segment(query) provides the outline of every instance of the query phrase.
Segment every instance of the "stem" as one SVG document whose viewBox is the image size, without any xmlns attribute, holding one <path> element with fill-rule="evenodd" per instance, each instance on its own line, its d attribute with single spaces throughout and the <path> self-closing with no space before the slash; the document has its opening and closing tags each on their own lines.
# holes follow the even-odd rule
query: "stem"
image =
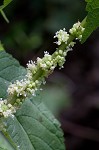
<svg viewBox="0 0 99 150">
<path fill-rule="evenodd" d="M 8 24 L 9 22 L 9 21 L 4 12 L 3 11 L 2 9 L 1 11 L 0 11 L 3 17 Z"/>
<path fill-rule="evenodd" d="M 9 134 L 6 129 L 4 121 L 5 123 L 6 119 L 3 118 L 3 117 L 1 118 L 0 119 L 0 124 L 2 127 L 2 131 L 1 132 L 6 138 L 9 142 L 13 148 L 17 149 L 17 147 L 11 138 Z"/>
<path fill-rule="evenodd" d="M 44 70 L 43 70 L 40 68 L 38 72 L 37 72 L 33 78 L 34 82 L 35 81 L 44 74 Z"/>
<path fill-rule="evenodd" d="M 17 147 L 9 135 L 8 132 L 2 131 L 3 134 L 7 139 L 11 145 L 11 146 L 17 150 Z"/>
<path fill-rule="evenodd" d="M 81 23 L 81 26 L 85 28 L 86 24 L 87 16 L 86 16 Z"/>
</svg>

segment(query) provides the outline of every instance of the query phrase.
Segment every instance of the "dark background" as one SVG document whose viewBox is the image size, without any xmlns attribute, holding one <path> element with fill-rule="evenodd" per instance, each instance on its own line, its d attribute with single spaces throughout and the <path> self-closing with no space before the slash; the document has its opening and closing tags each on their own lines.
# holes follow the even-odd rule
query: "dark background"
<svg viewBox="0 0 99 150">
<path fill-rule="evenodd" d="M 88 149 L 99 150 L 99 30 L 97 29 L 86 42 L 82 45 L 79 43 L 76 44 L 73 51 L 68 53 L 64 67 L 64 69 L 60 70 L 56 69 L 54 73 L 47 79 L 47 83 L 42 93 L 42 98 L 51 110 L 61 122 L 64 133 L 67 150 L 79 150 Z M 71 28 L 73 24 L 79 20 L 82 21 L 86 14 L 85 10 L 86 2 L 79 0 L 26 0 L 24 1 L 15 0 L 4 10 L 10 21 L 8 25 L 0 15 L 0 39 L 4 45 L 6 51 L 13 55 L 17 59 L 18 59 L 22 66 L 26 66 L 26 63 L 31 59 L 35 60 L 37 56 L 41 57 L 43 56 L 43 52 L 47 50 L 51 53 L 55 52 L 56 47 L 53 37 L 56 31 L 65 27 L 67 31 Z"/>
</svg>

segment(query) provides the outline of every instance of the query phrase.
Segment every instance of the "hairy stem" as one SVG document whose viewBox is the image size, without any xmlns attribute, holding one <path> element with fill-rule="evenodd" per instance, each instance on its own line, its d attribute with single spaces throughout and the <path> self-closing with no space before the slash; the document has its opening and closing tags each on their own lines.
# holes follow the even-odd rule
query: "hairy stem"
<svg viewBox="0 0 99 150">
<path fill-rule="evenodd" d="M 60 48 L 55 49 L 57 50 L 52 54 L 52 59 L 55 59 L 56 57 L 56 51 L 62 50 L 63 52 L 66 48 L 66 46 L 67 48 L 69 44 L 74 41 L 76 37 L 75 36 L 70 34 L 69 37 L 68 41 L 67 39 L 67 45 L 66 43 L 62 43 L 59 47 Z M 45 73 L 47 72 L 41 68 L 39 68 L 37 72 L 36 71 L 36 75 L 35 73 L 33 77 L 33 82 L 36 82 L 34 81 L 38 80 L 43 77 L 47 77 L 49 75 Z M 15 95 L 11 96 L 13 97 L 8 96 L 8 103 L 11 103 L 13 105 L 15 103 L 16 99 L 17 96 Z M 82 22 L 81 21 L 81 26 L 84 27 L 85 27 L 86 21 L 86 16 Z M 54 71 L 50 72 L 49 73 L 49 74 L 53 72 Z M 22 99 L 22 96 L 19 98 Z M 23 99 L 25 98 L 24 96 Z M 56 65 L 57 67 L 57 64 Z"/>
</svg>

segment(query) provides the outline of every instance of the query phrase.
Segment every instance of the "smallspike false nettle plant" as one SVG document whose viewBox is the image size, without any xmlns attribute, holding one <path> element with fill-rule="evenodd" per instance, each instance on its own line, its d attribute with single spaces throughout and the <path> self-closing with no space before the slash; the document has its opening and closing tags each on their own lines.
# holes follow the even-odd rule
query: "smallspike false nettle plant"
<svg viewBox="0 0 99 150">
<path fill-rule="evenodd" d="M 55 38 L 56 38 L 59 40 L 55 43 L 58 45 L 62 45 L 60 44 L 65 43 L 65 45 L 64 49 L 57 48 L 57 50 L 51 55 L 46 51 L 44 52 L 44 56 L 42 59 L 38 57 L 37 58 L 36 62 L 30 61 L 29 62 L 26 69 L 27 71 L 25 78 L 21 80 L 17 80 L 9 85 L 7 90 L 8 96 L 8 98 L 3 100 L 1 97 L 0 106 L 0 116 L 5 118 L 10 116 L 14 117 L 14 113 L 16 113 L 16 111 L 29 95 L 35 96 L 37 91 L 40 89 L 41 84 L 45 84 L 46 83 L 45 78 L 49 76 L 54 70 L 57 65 L 60 67 L 58 68 L 63 68 L 63 66 L 65 62 L 65 58 L 67 54 L 67 52 L 72 50 L 72 48 L 76 42 L 71 41 L 69 42 L 68 42 L 70 35 L 75 37 L 76 40 L 80 40 L 81 42 L 83 31 L 84 33 L 84 28 L 82 27 L 80 22 L 77 23 L 76 22 L 70 30 L 70 34 L 68 34 L 65 30 L 65 28 L 62 30 L 57 31 L 54 37 Z"/>
<path fill-rule="evenodd" d="M 88 14 L 82 22 L 79 21 L 72 26 L 68 33 L 65 28 L 57 31 L 54 37 L 56 39 L 57 49 L 52 55 L 48 52 L 44 50 L 44 57 L 42 58 L 37 57 L 36 61 L 34 63 L 31 59 L 27 64 L 27 68 L 26 69 L 20 66 L 19 63 L 3 50 L 2 46 L 1 44 L 0 59 L 0 89 L 1 94 L 0 97 L 0 129 L 1 133 L 0 150 L 65 150 L 63 134 L 62 130 L 60 129 L 60 125 L 58 121 L 57 121 L 39 98 L 37 94 L 37 91 L 41 90 L 41 85 L 46 83 L 46 79 L 54 70 L 59 65 L 59 69 L 64 68 L 64 64 L 66 60 L 67 52 L 71 51 L 78 40 L 83 44 L 89 36 L 99 25 L 99 0 L 86 0 L 87 4 L 86 10 L 88 11 Z M 4 2 L 0 9 L 1 12 L 6 21 L 8 20 L 3 11 L 3 10 L 12 0 L 4 0 Z M 2 138 L 6 144 L 2 144 Z M 6 75 L 9 74 L 9 77 Z"/>
</svg>

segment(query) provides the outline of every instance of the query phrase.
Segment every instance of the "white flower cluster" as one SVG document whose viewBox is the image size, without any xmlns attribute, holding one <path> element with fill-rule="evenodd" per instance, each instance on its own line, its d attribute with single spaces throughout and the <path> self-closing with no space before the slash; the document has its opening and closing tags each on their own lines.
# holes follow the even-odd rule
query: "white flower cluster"
<svg viewBox="0 0 99 150">
<path fill-rule="evenodd" d="M 9 85 L 8 90 L 7 90 L 9 95 L 13 97 L 14 94 L 16 97 L 17 98 L 21 98 L 22 100 L 30 94 L 33 94 L 31 95 L 35 96 L 35 93 L 40 85 L 41 85 L 40 81 L 36 80 L 36 81 L 29 80 L 29 78 L 26 78 L 20 81 L 17 81 L 12 84 Z M 30 75 L 29 76 L 30 78 Z"/>
<path fill-rule="evenodd" d="M 55 52 L 54 54 L 55 56 L 54 57 L 54 61 L 53 59 L 54 63 L 54 64 L 58 64 L 60 68 L 60 69 L 64 67 L 63 66 L 66 60 L 66 56 L 68 52 L 73 50 L 72 47 L 74 47 L 75 43 L 76 42 L 70 42 L 70 45 L 69 43 L 65 50 L 60 50 L 60 49 Z"/>
<path fill-rule="evenodd" d="M 14 108 L 11 104 L 7 104 L 7 100 L 2 100 L 2 98 L 0 98 L 0 114 L 1 118 L 3 116 L 6 118 L 10 116 L 13 117 L 15 115 L 13 115 L 16 111 L 15 106 Z"/>
<path fill-rule="evenodd" d="M 9 95 L 13 95 L 14 93 L 17 94 L 17 98 L 18 97 L 22 95 L 24 95 L 25 98 L 26 96 L 25 89 L 26 89 L 28 82 L 27 80 L 23 80 L 19 81 L 17 80 L 12 84 L 11 82 L 10 86 L 9 86 L 7 91 Z"/>
<path fill-rule="evenodd" d="M 7 92 L 9 93 L 7 94 L 13 97 L 13 95 L 17 97 L 15 98 L 19 98 L 23 100 L 26 97 L 30 94 L 33 94 L 31 95 L 35 96 L 35 92 L 39 89 L 40 89 L 40 86 L 42 83 L 45 84 L 45 77 L 47 77 L 54 69 L 57 65 L 57 64 L 61 67 L 62 67 L 65 61 L 66 51 L 65 51 L 60 50 L 56 52 L 54 56 L 50 55 L 48 52 L 44 52 L 44 57 L 42 59 L 38 57 L 37 60 L 37 62 L 29 61 L 29 63 L 27 65 L 27 74 L 25 78 L 26 79 L 24 79 L 20 81 L 16 80 L 13 84 L 11 83 L 8 88 Z M 41 70 L 42 73 L 41 74 L 37 79 L 35 79 L 35 75 Z"/>
<path fill-rule="evenodd" d="M 80 22 L 78 20 L 78 22 L 74 24 L 72 28 L 69 30 L 70 34 L 76 37 L 76 39 L 80 40 L 81 42 L 83 31 L 84 33 L 85 28 L 82 27 Z"/>
<path fill-rule="evenodd" d="M 47 74 L 49 71 L 53 71 L 55 67 L 55 65 L 53 61 L 52 55 L 50 55 L 47 51 L 45 52 L 44 53 L 44 57 L 42 59 L 38 57 L 37 60 L 37 66 L 41 68 L 43 69 L 41 70 L 44 70 Z"/>
<path fill-rule="evenodd" d="M 61 50 L 57 50 L 55 53 L 55 56 L 54 63 L 59 65 L 60 68 L 63 68 L 63 64 L 65 63 L 65 56 L 67 55 L 67 51 L 65 50 L 66 51 Z"/>
<path fill-rule="evenodd" d="M 83 32 L 84 32 L 85 28 L 82 27 L 80 22 L 78 20 L 78 22 L 73 25 L 73 26 L 69 31 L 69 33 L 75 37 L 76 37 L 76 41 L 77 39 L 81 41 Z M 57 45 L 61 45 L 63 43 L 67 44 L 69 38 L 69 34 L 66 32 L 65 28 L 62 30 L 57 31 L 54 37 L 55 38 L 59 39 L 57 40 L 59 41 L 55 42 Z"/>
<path fill-rule="evenodd" d="M 49 55 L 46 51 L 43 59 L 42 59 L 38 57 L 37 60 L 37 62 L 36 63 L 31 60 L 27 65 L 27 74 L 25 78 L 26 79 L 24 79 L 20 81 L 18 81 L 18 80 L 13 83 L 12 85 L 12 82 L 9 86 L 7 91 L 10 96 L 11 96 L 15 95 L 17 98 L 22 97 L 20 98 L 24 98 L 28 96 L 28 94 L 32 94 L 34 96 L 36 91 L 37 91 L 42 83 L 45 84 L 44 76 L 43 75 L 45 74 L 49 74 L 48 73 L 49 70 L 53 70 L 54 69 L 53 62 L 51 60 L 51 55 Z M 35 80 L 34 79 L 35 74 L 40 70 L 41 68 L 44 72 L 44 73 L 42 76 Z"/>
<path fill-rule="evenodd" d="M 69 35 L 66 31 L 65 28 L 62 30 L 57 31 L 54 37 L 54 38 L 58 38 L 58 42 L 57 40 L 56 44 L 61 45 L 63 43 L 67 44 L 68 38 L 69 40 Z"/>
</svg>

